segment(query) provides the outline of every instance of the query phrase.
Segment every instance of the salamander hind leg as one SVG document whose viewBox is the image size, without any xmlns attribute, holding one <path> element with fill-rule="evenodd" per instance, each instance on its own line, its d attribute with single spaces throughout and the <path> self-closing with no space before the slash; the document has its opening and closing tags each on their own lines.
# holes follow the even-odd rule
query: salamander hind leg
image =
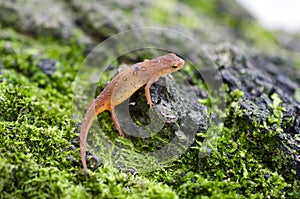
<svg viewBox="0 0 300 199">
<path fill-rule="evenodd" d="M 119 123 L 118 119 L 117 119 L 114 107 L 111 107 L 111 114 L 113 122 L 118 131 L 120 135 L 121 136 L 125 137 L 125 135 L 122 130 Z"/>
</svg>

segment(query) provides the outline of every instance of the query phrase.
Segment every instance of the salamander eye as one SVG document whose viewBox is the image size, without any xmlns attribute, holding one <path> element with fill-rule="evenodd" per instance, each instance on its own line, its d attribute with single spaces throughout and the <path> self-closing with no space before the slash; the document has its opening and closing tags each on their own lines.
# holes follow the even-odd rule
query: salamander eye
<svg viewBox="0 0 300 199">
<path fill-rule="evenodd" d="M 179 66 L 177 65 L 173 65 L 172 68 L 175 69 Z"/>
</svg>

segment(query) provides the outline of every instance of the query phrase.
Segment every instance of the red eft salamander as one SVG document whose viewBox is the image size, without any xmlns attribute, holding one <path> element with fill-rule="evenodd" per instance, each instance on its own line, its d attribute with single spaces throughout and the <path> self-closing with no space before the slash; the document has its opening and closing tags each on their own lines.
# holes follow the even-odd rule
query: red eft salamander
<svg viewBox="0 0 300 199">
<path fill-rule="evenodd" d="M 160 76 L 174 72 L 182 68 L 184 64 L 184 60 L 172 53 L 171 53 L 166 55 L 155 58 L 151 60 L 146 60 L 142 62 L 137 63 L 121 72 L 113 78 L 111 82 L 107 86 L 91 103 L 88 108 L 83 121 L 80 132 L 80 151 L 81 159 L 84 171 L 87 173 L 86 158 L 86 141 L 89 129 L 97 115 L 102 112 L 107 110 L 111 112 L 112 119 L 115 126 L 121 136 L 125 136 L 123 132 L 120 127 L 118 120 L 115 113 L 115 107 L 123 102 L 130 97 L 133 93 L 146 84 L 145 89 L 145 93 L 147 102 L 151 108 L 153 104 L 151 98 L 150 91 L 150 87 L 154 82 L 158 80 Z"/>
</svg>

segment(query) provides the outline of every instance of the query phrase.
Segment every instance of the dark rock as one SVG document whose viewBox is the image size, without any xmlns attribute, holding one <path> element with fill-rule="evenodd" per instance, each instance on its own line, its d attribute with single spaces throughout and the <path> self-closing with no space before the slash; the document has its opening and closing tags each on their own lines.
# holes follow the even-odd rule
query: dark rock
<svg viewBox="0 0 300 199">
<path fill-rule="evenodd" d="M 41 1 L 37 0 L 25 1 L 15 1 L 3 0 L 0 4 L 0 22 L 5 26 L 12 26 L 21 32 L 36 36 L 53 36 L 60 39 L 66 40 L 70 40 L 74 35 L 78 36 L 78 32 L 82 33 L 77 42 L 87 45 L 94 45 L 115 34 L 131 29 L 149 26 L 153 27 L 158 25 L 149 14 L 149 10 L 155 10 L 158 6 L 154 1 L 146 0 L 139 0 L 125 1 L 121 0 L 107 1 L 88 0 L 84 1 L 78 0 L 63 1 L 59 0 L 47 0 Z M 195 26 L 193 31 L 189 31 L 190 35 L 193 34 L 214 42 L 227 40 L 235 41 L 236 37 L 232 32 L 229 27 L 217 23 L 205 15 L 201 15 L 201 23 L 206 24 L 203 26 Z M 243 18 L 250 20 L 249 15 L 242 11 L 243 9 L 235 2 L 231 2 L 230 5 L 224 4 L 217 9 L 222 12 L 231 13 L 239 18 Z M 177 9 L 173 9 L 170 14 L 176 16 L 184 16 L 189 13 L 188 17 L 196 19 L 199 18 L 199 13 L 183 3 L 176 2 Z M 183 30 L 182 25 L 172 25 L 171 29 Z M 144 37 L 136 35 L 136 41 L 143 42 Z M 153 35 L 153 42 L 160 42 L 159 36 Z M 188 48 L 188 44 L 183 43 L 184 48 Z"/>
<path fill-rule="evenodd" d="M 87 162 L 89 169 L 95 170 L 96 169 L 102 165 L 103 163 L 103 158 L 93 155 L 88 154 L 87 158 Z"/>
<path fill-rule="evenodd" d="M 279 128 L 283 128 L 284 133 L 278 135 L 282 143 L 283 149 L 288 155 L 292 157 L 294 166 L 298 174 L 300 173 L 300 164 L 297 160 L 297 157 L 293 151 L 300 155 L 300 143 L 296 136 L 299 135 L 300 130 L 299 125 L 300 121 L 299 117 L 300 113 L 299 103 L 295 100 L 294 95 L 295 91 L 299 88 L 299 84 L 295 82 L 284 74 L 288 74 L 285 66 L 290 66 L 290 60 L 285 61 L 284 59 L 276 57 L 269 57 L 265 58 L 261 56 L 254 56 L 251 61 L 246 59 L 241 53 L 237 51 L 235 47 L 231 48 L 227 45 L 217 53 L 217 60 L 224 60 L 223 56 L 231 57 L 231 61 L 227 61 L 226 66 L 219 68 L 225 83 L 226 83 L 231 91 L 238 89 L 242 90 L 244 92 L 244 96 L 239 101 L 239 107 L 241 111 L 241 117 L 250 124 L 256 121 L 259 123 L 266 120 L 269 115 L 273 113 L 271 108 L 273 104 L 271 96 L 276 93 L 283 102 L 279 105 L 284 108 L 281 127 L 276 124 L 272 125 L 271 129 L 275 131 Z M 295 118 L 295 122 L 291 124 L 292 118 Z"/>
<path fill-rule="evenodd" d="M 69 154 L 66 158 L 66 160 L 70 161 L 70 163 L 71 161 L 73 165 L 76 165 L 77 164 L 77 160 L 74 156 L 70 155 Z"/>
<path fill-rule="evenodd" d="M 287 34 L 282 33 L 284 34 L 280 35 L 279 39 L 278 40 L 283 46 L 293 51 L 300 52 L 300 45 L 299 41 L 300 39 L 300 35 L 298 32 L 298 36 L 296 33 L 293 37 L 291 35 Z"/>
<path fill-rule="evenodd" d="M 271 178 L 271 175 L 269 174 L 265 174 L 264 177 L 267 181 L 269 178 Z"/>
<path fill-rule="evenodd" d="M 257 104 L 252 101 L 247 99 L 244 99 L 239 101 L 240 107 L 242 110 L 246 110 L 244 111 L 243 112 L 243 117 L 247 119 L 250 122 L 256 121 L 256 122 L 260 123 L 260 122 L 265 120 L 269 114 L 269 110 L 267 109 L 260 108 Z"/>
<path fill-rule="evenodd" d="M 300 134 L 300 117 L 299 116 L 295 119 L 295 123 L 294 127 L 296 134 Z"/>
<path fill-rule="evenodd" d="M 289 58 L 285 59 L 281 58 L 283 57 L 275 56 L 254 55 L 250 58 L 252 63 L 258 68 L 262 71 L 264 71 L 271 75 L 274 81 L 275 81 L 277 76 L 279 75 L 283 75 L 287 77 L 296 83 L 300 84 L 300 71 L 296 68 L 293 66 L 297 65 L 290 59 Z"/>
<path fill-rule="evenodd" d="M 272 102 L 268 96 L 264 93 L 260 96 L 260 97 L 255 99 L 255 104 L 257 104 L 259 109 L 263 112 L 264 111 L 268 111 Z"/>
<path fill-rule="evenodd" d="M 300 86 L 290 80 L 289 78 L 281 74 L 279 74 L 276 79 L 275 81 L 275 85 L 282 89 L 284 92 L 290 95 L 293 95 L 296 89 Z"/>
<path fill-rule="evenodd" d="M 43 72 L 49 76 L 52 76 L 56 70 L 56 60 L 53 60 L 44 58 L 40 60 L 38 64 L 38 66 Z"/>
<path fill-rule="evenodd" d="M 226 82 L 227 86 L 228 84 L 231 90 L 239 89 L 242 89 L 242 85 L 240 79 L 237 78 L 237 73 L 236 75 L 234 71 L 232 72 L 228 70 L 221 70 L 221 73 L 225 84 Z"/>
<path fill-rule="evenodd" d="M 171 128 L 176 131 L 177 130 L 183 132 L 185 136 L 192 136 L 197 132 L 203 132 L 207 130 L 208 126 L 208 117 L 206 107 L 197 103 L 197 94 L 189 92 L 189 96 L 185 91 L 185 87 L 174 87 L 175 83 L 173 76 L 167 75 L 162 77 L 156 82 L 153 85 L 150 89 L 153 103 L 155 104 L 150 111 L 150 116 L 148 115 L 149 107 L 146 102 L 144 91 L 143 87 L 130 98 L 130 103 L 129 110 L 132 114 L 132 119 L 140 121 L 145 124 L 150 124 L 150 129 L 157 131 L 161 128 Z M 149 137 L 146 132 L 140 128 L 137 128 L 132 122 L 131 118 L 118 116 L 118 118 L 126 118 L 122 121 L 120 123 L 125 132 L 132 132 L 130 131 L 138 132 L 138 137 Z M 116 109 L 117 112 L 123 113 L 128 112 L 126 103 L 123 103 L 123 105 L 119 105 Z M 192 133 L 193 135 L 188 135 L 185 133 Z M 179 124 L 179 129 L 175 128 Z"/>
<path fill-rule="evenodd" d="M 43 1 L 36 0 L 26 1 L 13 1 L 5 0 L 0 3 L 0 19 L 1 23 L 8 26 L 12 26 L 16 29 L 22 32 L 32 35 L 54 36 L 63 39 L 70 39 L 74 32 L 78 32 L 79 30 L 76 25 L 75 21 L 72 18 L 73 14 L 66 4 L 64 2 L 60 1 L 47 0 Z M 85 35 L 81 37 L 79 42 L 86 43 L 91 42 L 88 36 Z"/>
</svg>

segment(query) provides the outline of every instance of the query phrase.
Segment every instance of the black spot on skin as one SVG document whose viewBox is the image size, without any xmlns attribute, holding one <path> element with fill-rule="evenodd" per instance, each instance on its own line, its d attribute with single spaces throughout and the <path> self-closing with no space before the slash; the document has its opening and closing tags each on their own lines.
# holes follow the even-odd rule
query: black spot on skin
<svg viewBox="0 0 300 199">
<path fill-rule="evenodd" d="M 141 70 L 140 69 L 139 66 L 136 66 L 135 69 L 137 71 Z"/>
</svg>

